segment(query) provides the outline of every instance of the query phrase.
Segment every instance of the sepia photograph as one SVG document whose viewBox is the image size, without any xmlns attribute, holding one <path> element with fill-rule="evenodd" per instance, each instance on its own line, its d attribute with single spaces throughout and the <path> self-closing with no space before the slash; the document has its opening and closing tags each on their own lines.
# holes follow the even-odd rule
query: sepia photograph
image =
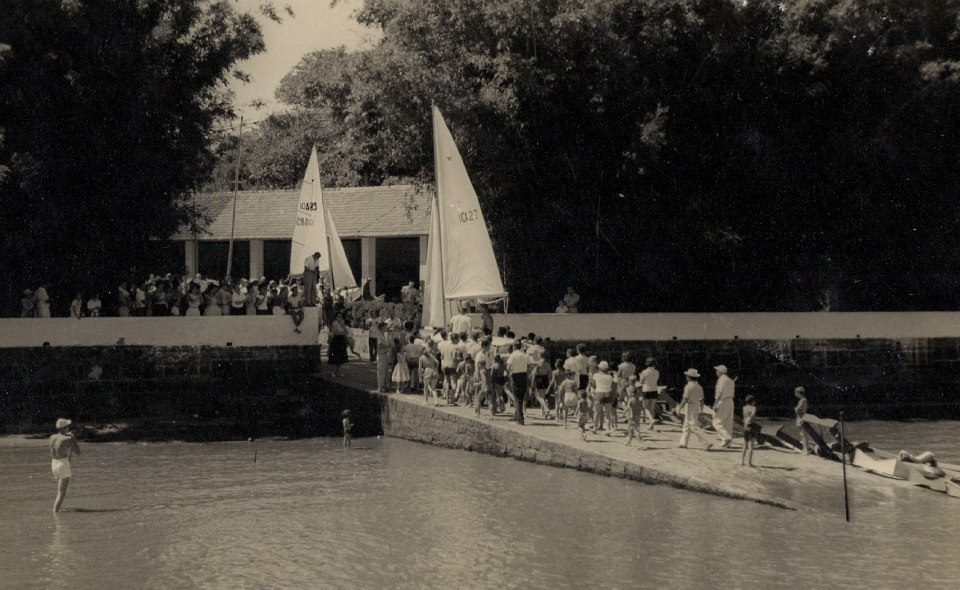
<svg viewBox="0 0 960 590">
<path fill-rule="evenodd" d="M 0 588 L 23 589 L 680 589 L 956 589 L 960 582 L 960 0 L 1 0 L 0 10 L 0 468 Z"/>
</svg>

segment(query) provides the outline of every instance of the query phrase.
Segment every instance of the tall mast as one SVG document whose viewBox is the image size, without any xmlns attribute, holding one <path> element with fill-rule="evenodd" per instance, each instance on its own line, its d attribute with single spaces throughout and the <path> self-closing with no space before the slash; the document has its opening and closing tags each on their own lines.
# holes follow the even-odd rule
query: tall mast
<svg viewBox="0 0 960 590">
<path fill-rule="evenodd" d="M 438 229 L 437 236 L 440 260 L 440 276 L 439 287 L 441 291 L 441 307 L 444 327 L 447 323 L 446 308 L 446 300 L 444 288 L 444 269 L 443 242 L 443 213 L 440 207 L 440 175 L 439 152 L 437 140 L 438 135 L 437 130 L 437 109 L 435 105 L 432 105 L 431 112 L 432 118 L 433 138 L 435 169 L 435 183 L 436 187 L 434 201 L 434 214 L 438 215 Z"/>
</svg>

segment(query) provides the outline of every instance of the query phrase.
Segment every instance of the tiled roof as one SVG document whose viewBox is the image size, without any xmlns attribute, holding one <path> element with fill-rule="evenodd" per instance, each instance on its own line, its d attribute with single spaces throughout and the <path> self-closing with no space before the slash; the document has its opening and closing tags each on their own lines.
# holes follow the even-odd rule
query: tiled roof
<svg viewBox="0 0 960 590">
<path fill-rule="evenodd" d="M 342 188 L 323 188 L 324 203 L 329 209 L 341 237 L 419 236 L 429 234 L 429 212 L 430 194 L 408 185 Z M 292 237 L 300 189 L 240 191 L 237 196 L 235 239 L 288 239 Z M 211 221 L 197 236 L 182 228 L 173 239 L 226 240 L 230 236 L 233 196 L 231 192 L 197 193 L 193 200 Z"/>
</svg>

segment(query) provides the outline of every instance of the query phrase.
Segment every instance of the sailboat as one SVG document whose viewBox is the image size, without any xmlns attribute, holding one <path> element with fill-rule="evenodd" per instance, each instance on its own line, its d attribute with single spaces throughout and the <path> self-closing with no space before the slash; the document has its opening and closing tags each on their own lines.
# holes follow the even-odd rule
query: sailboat
<svg viewBox="0 0 960 590">
<path fill-rule="evenodd" d="M 324 205 L 322 193 L 317 150 L 314 146 L 305 172 L 296 214 L 296 219 L 291 246 L 290 275 L 302 275 L 305 258 L 315 252 L 321 252 L 321 257 L 318 264 L 320 274 L 332 277 L 332 289 L 353 289 L 357 286 L 332 216 Z"/>
<path fill-rule="evenodd" d="M 454 306 L 457 301 L 466 300 L 492 301 L 508 297 L 496 261 L 487 227 L 477 195 L 453 138 L 438 108 L 432 107 L 436 189 L 431 209 L 431 222 L 428 243 L 428 262 L 425 286 L 423 317 L 425 326 L 444 327 L 455 312 Z"/>
</svg>

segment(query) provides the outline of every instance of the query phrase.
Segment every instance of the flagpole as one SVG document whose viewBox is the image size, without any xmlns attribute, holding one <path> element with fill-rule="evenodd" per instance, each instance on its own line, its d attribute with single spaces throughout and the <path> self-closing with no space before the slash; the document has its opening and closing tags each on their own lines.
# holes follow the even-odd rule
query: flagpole
<svg viewBox="0 0 960 590">
<path fill-rule="evenodd" d="M 436 187 L 434 201 L 434 213 L 438 215 L 437 222 L 438 227 L 437 238 L 439 251 L 440 269 L 440 281 L 439 285 L 441 296 L 441 309 L 444 327 L 447 323 L 446 310 L 447 302 L 444 290 L 444 268 L 443 245 L 442 237 L 443 231 L 443 216 L 440 207 L 440 176 L 439 153 L 437 142 L 437 119 L 439 112 L 436 107 L 432 105 L 431 113 L 432 115 L 435 170 L 435 179 Z"/>
<path fill-rule="evenodd" d="M 235 223 L 237 206 L 241 151 L 240 139 L 241 140 L 243 124 L 243 116 L 241 115 L 239 123 L 237 138 L 237 144 L 235 162 L 235 172 L 233 196 L 233 206 L 230 237 L 228 248 L 228 255 L 226 275 L 227 277 L 231 276 L 232 268 L 234 244 Z"/>
</svg>

